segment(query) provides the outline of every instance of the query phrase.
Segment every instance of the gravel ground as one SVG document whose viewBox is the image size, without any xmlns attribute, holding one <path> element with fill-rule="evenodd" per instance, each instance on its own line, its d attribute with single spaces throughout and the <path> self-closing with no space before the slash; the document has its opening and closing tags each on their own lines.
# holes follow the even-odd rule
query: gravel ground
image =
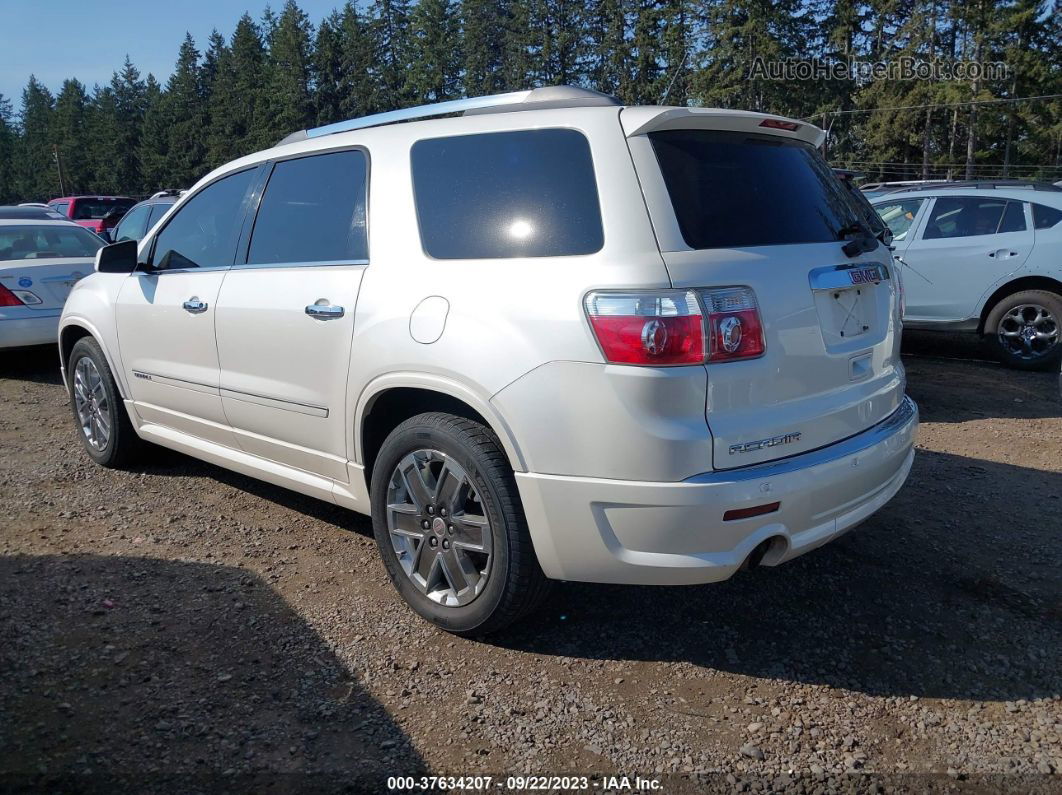
<svg viewBox="0 0 1062 795">
<path fill-rule="evenodd" d="M 727 583 L 703 587 L 647 588 L 561 584 L 541 614 L 507 633 L 478 641 L 455 639 L 414 618 L 387 583 L 366 518 L 161 449 L 136 471 L 108 471 L 90 464 L 76 438 L 51 348 L 0 356 L 0 789 L 68 791 L 346 790 L 384 792 L 387 774 L 595 774 L 658 777 L 665 791 L 1062 791 L 1062 412 L 1057 375 L 1016 373 L 979 359 L 976 346 L 923 334 L 905 342 L 911 394 L 923 410 L 919 452 L 906 489 L 856 532 L 783 567 L 742 574 Z"/>
</svg>

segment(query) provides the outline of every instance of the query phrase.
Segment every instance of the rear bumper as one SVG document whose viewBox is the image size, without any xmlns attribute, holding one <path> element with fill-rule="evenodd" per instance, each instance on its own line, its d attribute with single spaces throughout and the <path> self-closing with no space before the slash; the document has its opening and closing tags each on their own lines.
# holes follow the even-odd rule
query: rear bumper
<svg viewBox="0 0 1062 795">
<path fill-rule="evenodd" d="M 558 579 L 631 584 L 691 584 L 725 580 L 737 571 L 760 543 L 771 540 L 762 565 L 777 565 L 824 544 L 862 522 L 892 498 L 905 482 L 913 460 L 919 410 L 907 397 L 888 419 L 856 436 L 833 445 L 776 462 L 735 470 L 706 473 L 675 483 L 627 481 L 520 473 L 515 474 L 538 558 L 547 576 Z M 765 516 L 723 522 L 724 511 L 780 502 L 778 510 Z"/>
<path fill-rule="evenodd" d="M 45 310 L 24 310 L 16 307 L 19 316 L 11 317 L 0 313 L 0 349 L 56 343 L 58 338 L 58 326 L 61 312 Z"/>
</svg>

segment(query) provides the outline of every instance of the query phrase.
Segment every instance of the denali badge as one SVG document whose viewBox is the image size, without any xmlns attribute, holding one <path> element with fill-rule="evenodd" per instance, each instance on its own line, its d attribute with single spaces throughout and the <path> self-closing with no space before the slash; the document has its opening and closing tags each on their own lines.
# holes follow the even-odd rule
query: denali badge
<svg viewBox="0 0 1062 795">
<path fill-rule="evenodd" d="M 848 271 L 853 284 L 866 284 L 871 283 L 876 284 L 881 281 L 881 273 L 879 267 L 863 268 Z"/>
<path fill-rule="evenodd" d="M 729 450 L 730 454 L 750 452 L 798 441 L 801 436 L 801 432 L 792 432 L 786 434 L 741 444 L 730 445 Z"/>
</svg>

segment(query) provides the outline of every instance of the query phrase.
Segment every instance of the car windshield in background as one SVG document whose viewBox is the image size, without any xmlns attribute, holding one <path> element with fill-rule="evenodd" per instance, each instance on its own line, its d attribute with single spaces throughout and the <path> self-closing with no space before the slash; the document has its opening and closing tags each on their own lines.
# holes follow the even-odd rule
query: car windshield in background
<svg viewBox="0 0 1062 795">
<path fill-rule="evenodd" d="M 828 242 L 842 239 L 841 231 L 864 221 L 832 170 L 813 147 L 802 142 L 783 140 L 773 136 L 702 130 L 668 130 L 649 134 L 685 241 L 693 249 L 726 248 Z"/>
<path fill-rule="evenodd" d="M 19 225 L 17 226 L 0 226 L 0 261 L 58 258 L 91 258 L 105 244 L 99 237 L 84 229 L 70 225 Z"/>
<path fill-rule="evenodd" d="M 73 216 L 73 220 L 98 220 L 103 218 L 112 211 L 117 209 L 120 216 L 134 204 L 133 200 L 110 199 L 96 199 L 92 200 L 77 200 Z"/>
</svg>

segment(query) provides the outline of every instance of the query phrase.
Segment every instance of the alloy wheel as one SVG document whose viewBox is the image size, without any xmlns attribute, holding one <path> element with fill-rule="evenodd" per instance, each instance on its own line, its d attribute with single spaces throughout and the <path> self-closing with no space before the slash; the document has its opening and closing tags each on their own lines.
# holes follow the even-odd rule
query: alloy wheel
<svg viewBox="0 0 1062 795">
<path fill-rule="evenodd" d="M 424 449 L 414 451 L 403 457 L 393 471 L 388 485 L 386 515 L 388 529 L 394 551 L 402 570 L 417 589 L 439 605 L 456 607 L 466 605 L 482 593 L 490 574 L 493 555 L 491 526 L 481 497 L 466 470 L 451 457 L 437 450 Z"/>
<path fill-rule="evenodd" d="M 110 438 L 112 423 L 111 408 L 101 375 L 93 360 L 86 356 L 78 360 L 74 368 L 73 387 L 75 406 L 81 430 L 88 444 L 94 449 L 101 452 L 105 449 Z"/>
<path fill-rule="evenodd" d="M 1060 335 L 1059 320 L 1045 307 L 1035 304 L 1022 304 L 1012 308 L 1000 319 L 997 330 L 998 341 L 1005 351 L 1013 356 L 1026 360 L 1036 360 L 1050 354 L 1059 343 Z"/>
</svg>

